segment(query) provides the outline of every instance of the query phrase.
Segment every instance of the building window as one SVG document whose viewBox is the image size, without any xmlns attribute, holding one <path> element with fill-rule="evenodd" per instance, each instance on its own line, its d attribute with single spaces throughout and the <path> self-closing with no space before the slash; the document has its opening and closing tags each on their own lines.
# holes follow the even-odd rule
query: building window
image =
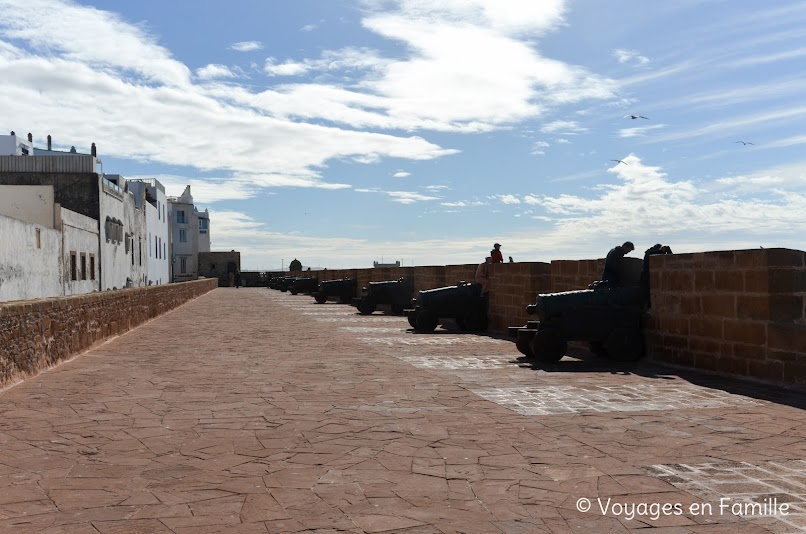
<svg viewBox="0 0 806 534">
<path fill-rule="evenodd" d="M 166 210 L 165 205 L 162 206 L 163 214 L 163 220 L 165 220 L 166 219 L 165 208 Z"/>
<path fill-rule="evenodd" d="M 132 251 L 131 258 L 131 265 L 134 266 L 135 264 L 135 262 L 133 250 L 133 236 L 131 239 L 131 247 Z M 127 249 L 129 245 L 129 239 L 127 236 Z"/>
<path fill-rule="evenodd" d="M 95 280 L 95 258 L 93 254 L 89 254 L 89 262 L 90 280 Z"/>
<path fill-rule="evenodd" d="M 199 230 L 204 230 L 205 232 L 208 228 L 209 222 L 209 220 L 205 218 L 200 218 L 198 219 L 199 225 Z"/>
<path fill-rule="evenodd" d="M 149 253 L 149 257 L 151 257 L 151 250 L 152 236 L 150 232 L 149 235 L 149 247 L 148 245 Z"/>
<path fill-rule="evenodd" d="M 121 221 L 107 217 L 105 223 L 104 228 L 105 238 L 107 242 L 118 243 L 122 242 L 124 238 L 123 225 Z"/>
<path fill-rule="evenodd" d="M 165 243 L 163 243 L 163 258 L 167 258 L 167 244 Z"/>
<path fill-rule="evenodd" d="M 77 261 L 76 252 L 72 251 L 70 253 L 70 279 L 73 281 L 77 280 Z"/>
<path fill-rule="evenodd" d="M 125 253 L 128 254 L 129 254 L 130 250 L 130 234 L 126 233 L 125 236 Z"/>
<path fill-rule="evenodd" d="M 180 229 L 179 232 L 179 241 L 182 242 L 187 242 L 187 233 L 186 229 Z"/>
<path fill-rule="evenodd" d="M 185 211 L 183 210 L 178 210 L 177 213 L 177 223 L 186 223 Z"/>
<path fill-rule="evenodd" d="M 81 280 L 87 280 L 87 262 L 86 253 L 81 253 L 80 256 L 81 278 Z"/>
<path fill-rule="evenodd" d="M 160 218 L 160 203 L 161 202 L 157 201 L 157 207 L 158 217 L 158 221 Z"/>
<path fill-rule="evenodd" d="M 41 230 L 40 228 L 36 228 L 36 247 L 37 249 L 41 249 Z"/>
<path fill-rule="evenodd" d="M 184 275 L 187 271 L 187 260 L 185 257 L 181 257 L 180 260 L 180 273 Z"/>
<path fill-rule="evenodd" d="M 142 265 L 142 239 L 138 237 L 138 263 L 141 267 Z"/>
</svg>

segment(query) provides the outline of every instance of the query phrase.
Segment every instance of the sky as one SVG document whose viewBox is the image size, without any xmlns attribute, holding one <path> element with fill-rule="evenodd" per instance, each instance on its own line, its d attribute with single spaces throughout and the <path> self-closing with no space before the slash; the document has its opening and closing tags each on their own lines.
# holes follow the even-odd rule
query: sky
<svg viewBox="0 0 806 534">
<path fill-rule="evenodd" d="M 175 197 L 189 184 L 198 208 L 210 210 L 212 250 L 240 250 L 243 269 L 277 269 L 298 258 L 306 267 L 369 268 L 373 261 L 420 265 L 479 263 L 497 241 L 514 261 L 597 258 L 627 239 L 635 242 L 637 255 L 657 242 L 670 245 L 675 252 L 782 247 L 803 250 L 806 204 L 806 76 L 806 3 L 799 1 L 676 0 L 670 3 L 641 0 L 234 0 L 226 4 L 211 0 L 0 1 L 0 130 L 33 133 L 35 146 L 44 147 L 49 133 L 56 149 L 87 151 L 94 141 L 105 172 L 132 178 L 158 178 Z"/>
</svg>

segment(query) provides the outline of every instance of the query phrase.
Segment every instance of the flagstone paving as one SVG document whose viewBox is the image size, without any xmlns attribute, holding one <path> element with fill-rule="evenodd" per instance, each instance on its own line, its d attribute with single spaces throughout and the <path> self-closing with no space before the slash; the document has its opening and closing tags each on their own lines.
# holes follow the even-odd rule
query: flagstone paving
<svg viewBox="0 0 806 534">
<path fill-rule="evenodd" d="M 803 392 L 641 364 L 631 366 L 593 360 L 581 351 L 544 370 L 524 362 L 510 340 L 441 328 L 432 334 L 413 333 L 405 318 L 381 313 L 361 317 L 352 307 L 264 289 L 222 287 L 74 359 L 0 393 L 0 532 L 75 533 L 251 533 L 334 532 L 434 534 L 656 532 L 660 534 L 709 533 L 785 533 L 806 531 L 806 416 Z"/>
</svg>

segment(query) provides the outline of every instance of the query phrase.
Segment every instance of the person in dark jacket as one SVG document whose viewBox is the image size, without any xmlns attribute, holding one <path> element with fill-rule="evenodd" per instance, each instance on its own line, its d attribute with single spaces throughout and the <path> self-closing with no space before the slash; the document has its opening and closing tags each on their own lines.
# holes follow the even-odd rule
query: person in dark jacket
<svg viewBox="0 0 806 534">
<path fill-rule="evenodd" d="M 603 281 L 608 282 L 609 287 L 621 287 L 623 278 L 622 267 L 622 258 L 627 254 L 631 252 L 635 249 L 634 245 L 631 241 L 626 241 L 621 245 L 615 247 L 609 251 L 606 257 L 605 264 L 601 278 Z"/>
<path fill-rule="evenodd" d="M 503 257 L 502 253 L 500 249 L 501 245 L 499 243 L 495 243 L 493 248 L 490 253 L 492 263 L 503 263 Z"/>
</svg>

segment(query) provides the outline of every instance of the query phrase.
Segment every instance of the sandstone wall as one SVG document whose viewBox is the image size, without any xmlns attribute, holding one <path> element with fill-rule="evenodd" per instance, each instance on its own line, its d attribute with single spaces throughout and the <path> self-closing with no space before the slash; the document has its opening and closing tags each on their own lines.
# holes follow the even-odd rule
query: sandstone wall
<svg viewBox="0 0 806 534">
<path fill-rule="evenodd" d="M 0 388 L 33 375 L 73 355 L 89 348 L 108 337 L 121 334 L 141 324 L 215 288 L 218 284 L 217 279 L 204 279 L 198 281 L 94 293 L 83 295 L 7 303 L 0 303 Z"/>
</svg>

